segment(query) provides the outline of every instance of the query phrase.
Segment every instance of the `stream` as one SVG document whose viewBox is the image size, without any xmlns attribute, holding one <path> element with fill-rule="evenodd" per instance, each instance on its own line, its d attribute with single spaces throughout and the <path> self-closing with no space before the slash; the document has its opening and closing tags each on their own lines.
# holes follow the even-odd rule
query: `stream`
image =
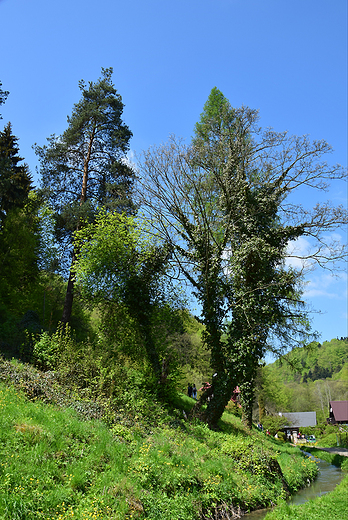
<svg viewBox="0 0 348 520">
<path fill-rule="evenodd" d="M 300 490 L 289 498 L 288 504 L 293 505 L 299 505 L 304 503 L 309 500 L 327 493 L 331 491 L 340 483 L 344 476 L 341 469 L 327 462 L 317 458 L 314 458 L 310 453 L 304 452 L 307 456 L 319 461 L 318 466 L 320 472 L 314 482 L 310 486 Z M 261 509 L 247 514 L 242 518 L 248 520 L 262 520 L 271 509 Z"/>
</svg>

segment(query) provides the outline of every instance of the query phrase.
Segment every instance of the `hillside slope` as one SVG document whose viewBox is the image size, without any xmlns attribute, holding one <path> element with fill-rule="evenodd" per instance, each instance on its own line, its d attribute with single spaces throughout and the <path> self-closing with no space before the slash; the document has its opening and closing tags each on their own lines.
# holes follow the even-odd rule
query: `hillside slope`
<svg viewBox="0 0 348 520">
<path fill-rule="evenodd" d="M 65 520 L 73 518 L 81 520 L 100 519 L 203 520 L 232 517 L 237 518 L 242 512 L 276 503 L 314 479 L 318 468 L 296 448 L 275 440 L 258 431 L 248 432 L 237 418 L 230 414 L 224 414 L 220 432 L 213 432 L 200 422 L 186 422 L 183 411 L 193 405 L 186 396 L 178 396 L 170 409 L 149 396 L 144 396 L 140 407 L 135 403 L 118 401 L 117 406 L 106 402 L 90 402 L 62 387 L 56 373 L 42 373 L 27 365 L 2 360 L 0 364 L 0 442 L 0 518 L 12 520 L 48 519 Z"/>
</svg>

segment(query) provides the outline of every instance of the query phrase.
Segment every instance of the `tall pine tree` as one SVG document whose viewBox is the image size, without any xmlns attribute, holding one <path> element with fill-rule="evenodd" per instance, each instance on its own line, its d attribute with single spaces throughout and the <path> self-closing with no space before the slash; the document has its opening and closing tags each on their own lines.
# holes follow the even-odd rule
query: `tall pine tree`
<svg viewBox="0 0 348 520">
<path fill-rule="evenodd" d="M 129 149 L 129 143 L 132 133 L 122 119 L 124 105 L 112 82 L 112 68 L 102 69 L 102 76 L 96 83 L 80 81 L 79 85 L 82 95 L 81 99 L 74 107 L 71 116 L 67 119 L 68 127 L 62 135 L 48 137 L 48 145 L 41 147 L 35 146 L 41 165 L 42 187 L 48 201 L 55 210 L 58 236 L 67 238 L 72 246 L 72 232 L 80 228 L 84 220 L 93 218 L 96 207 L 103 205 L 109 210 L 130 213 L 134 211 L 132 200 L 132 188 L 135 174 L 126 161 L 126 154 Z M 71 246 L 71 267 L 62 318 L 63 323 L 69 322 L 72 310 L 75 274 L 73 268 L 77 251 Z"/>
</svg>

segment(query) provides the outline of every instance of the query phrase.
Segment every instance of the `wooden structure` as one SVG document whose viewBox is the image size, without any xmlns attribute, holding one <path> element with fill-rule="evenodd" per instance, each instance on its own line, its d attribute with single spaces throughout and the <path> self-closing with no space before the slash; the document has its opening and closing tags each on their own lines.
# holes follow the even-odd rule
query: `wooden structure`
<svg viewBox="0 0 348 520">
<path fill-rule="evenodd" d="M 287 413 L 279 413 L 279 415 L 286 417 L 289 421 L 288 425 L 286 425 L 283 429 L 287 439 L 292 439 L 296 443 L 302 428 L 310 426 L 316 426 L 317 423 L 316 418 L 316 412 L 297 412 L 291 413 L 285 412 Z"/>
<path fill-rule="evenodd" d="M 327 419 L 327 424 L 348 424 L 348 401 L 329 401 L 329 416 Z"/>
</svg>

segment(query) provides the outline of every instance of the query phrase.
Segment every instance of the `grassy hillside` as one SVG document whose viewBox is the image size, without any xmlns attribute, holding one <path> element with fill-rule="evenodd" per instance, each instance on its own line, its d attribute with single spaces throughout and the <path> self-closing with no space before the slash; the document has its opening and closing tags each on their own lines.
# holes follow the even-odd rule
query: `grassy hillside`
<svg viewBox="0 0 348 520">
<path fill-rule="evenodd" d="M 42 373 L 30 366 L 16 362 L 0 361 L 0 437 L 1 441 L 0 462 L 0 518 L 9 520 L 26 519 L 123 519 L 184 520 L 225 518 L 249 510 L 275 504 L 316 477 L 318 467 L 297 449 L 268 437 L 257 431 L 249 433 L 235 416 L 225 412 L 220 432 L 213 432 L 200 422 L 186 422 L 185 417 L 194 401 L 184 396 L 178 397 L 167 408 L 148 394 L 142 396 L 131 389 L 132 400 L 120 398 L 116 405 L 102 399 L 91 401 L 59 383 L 58 373 L 49 372 Z"/>
</svg>

